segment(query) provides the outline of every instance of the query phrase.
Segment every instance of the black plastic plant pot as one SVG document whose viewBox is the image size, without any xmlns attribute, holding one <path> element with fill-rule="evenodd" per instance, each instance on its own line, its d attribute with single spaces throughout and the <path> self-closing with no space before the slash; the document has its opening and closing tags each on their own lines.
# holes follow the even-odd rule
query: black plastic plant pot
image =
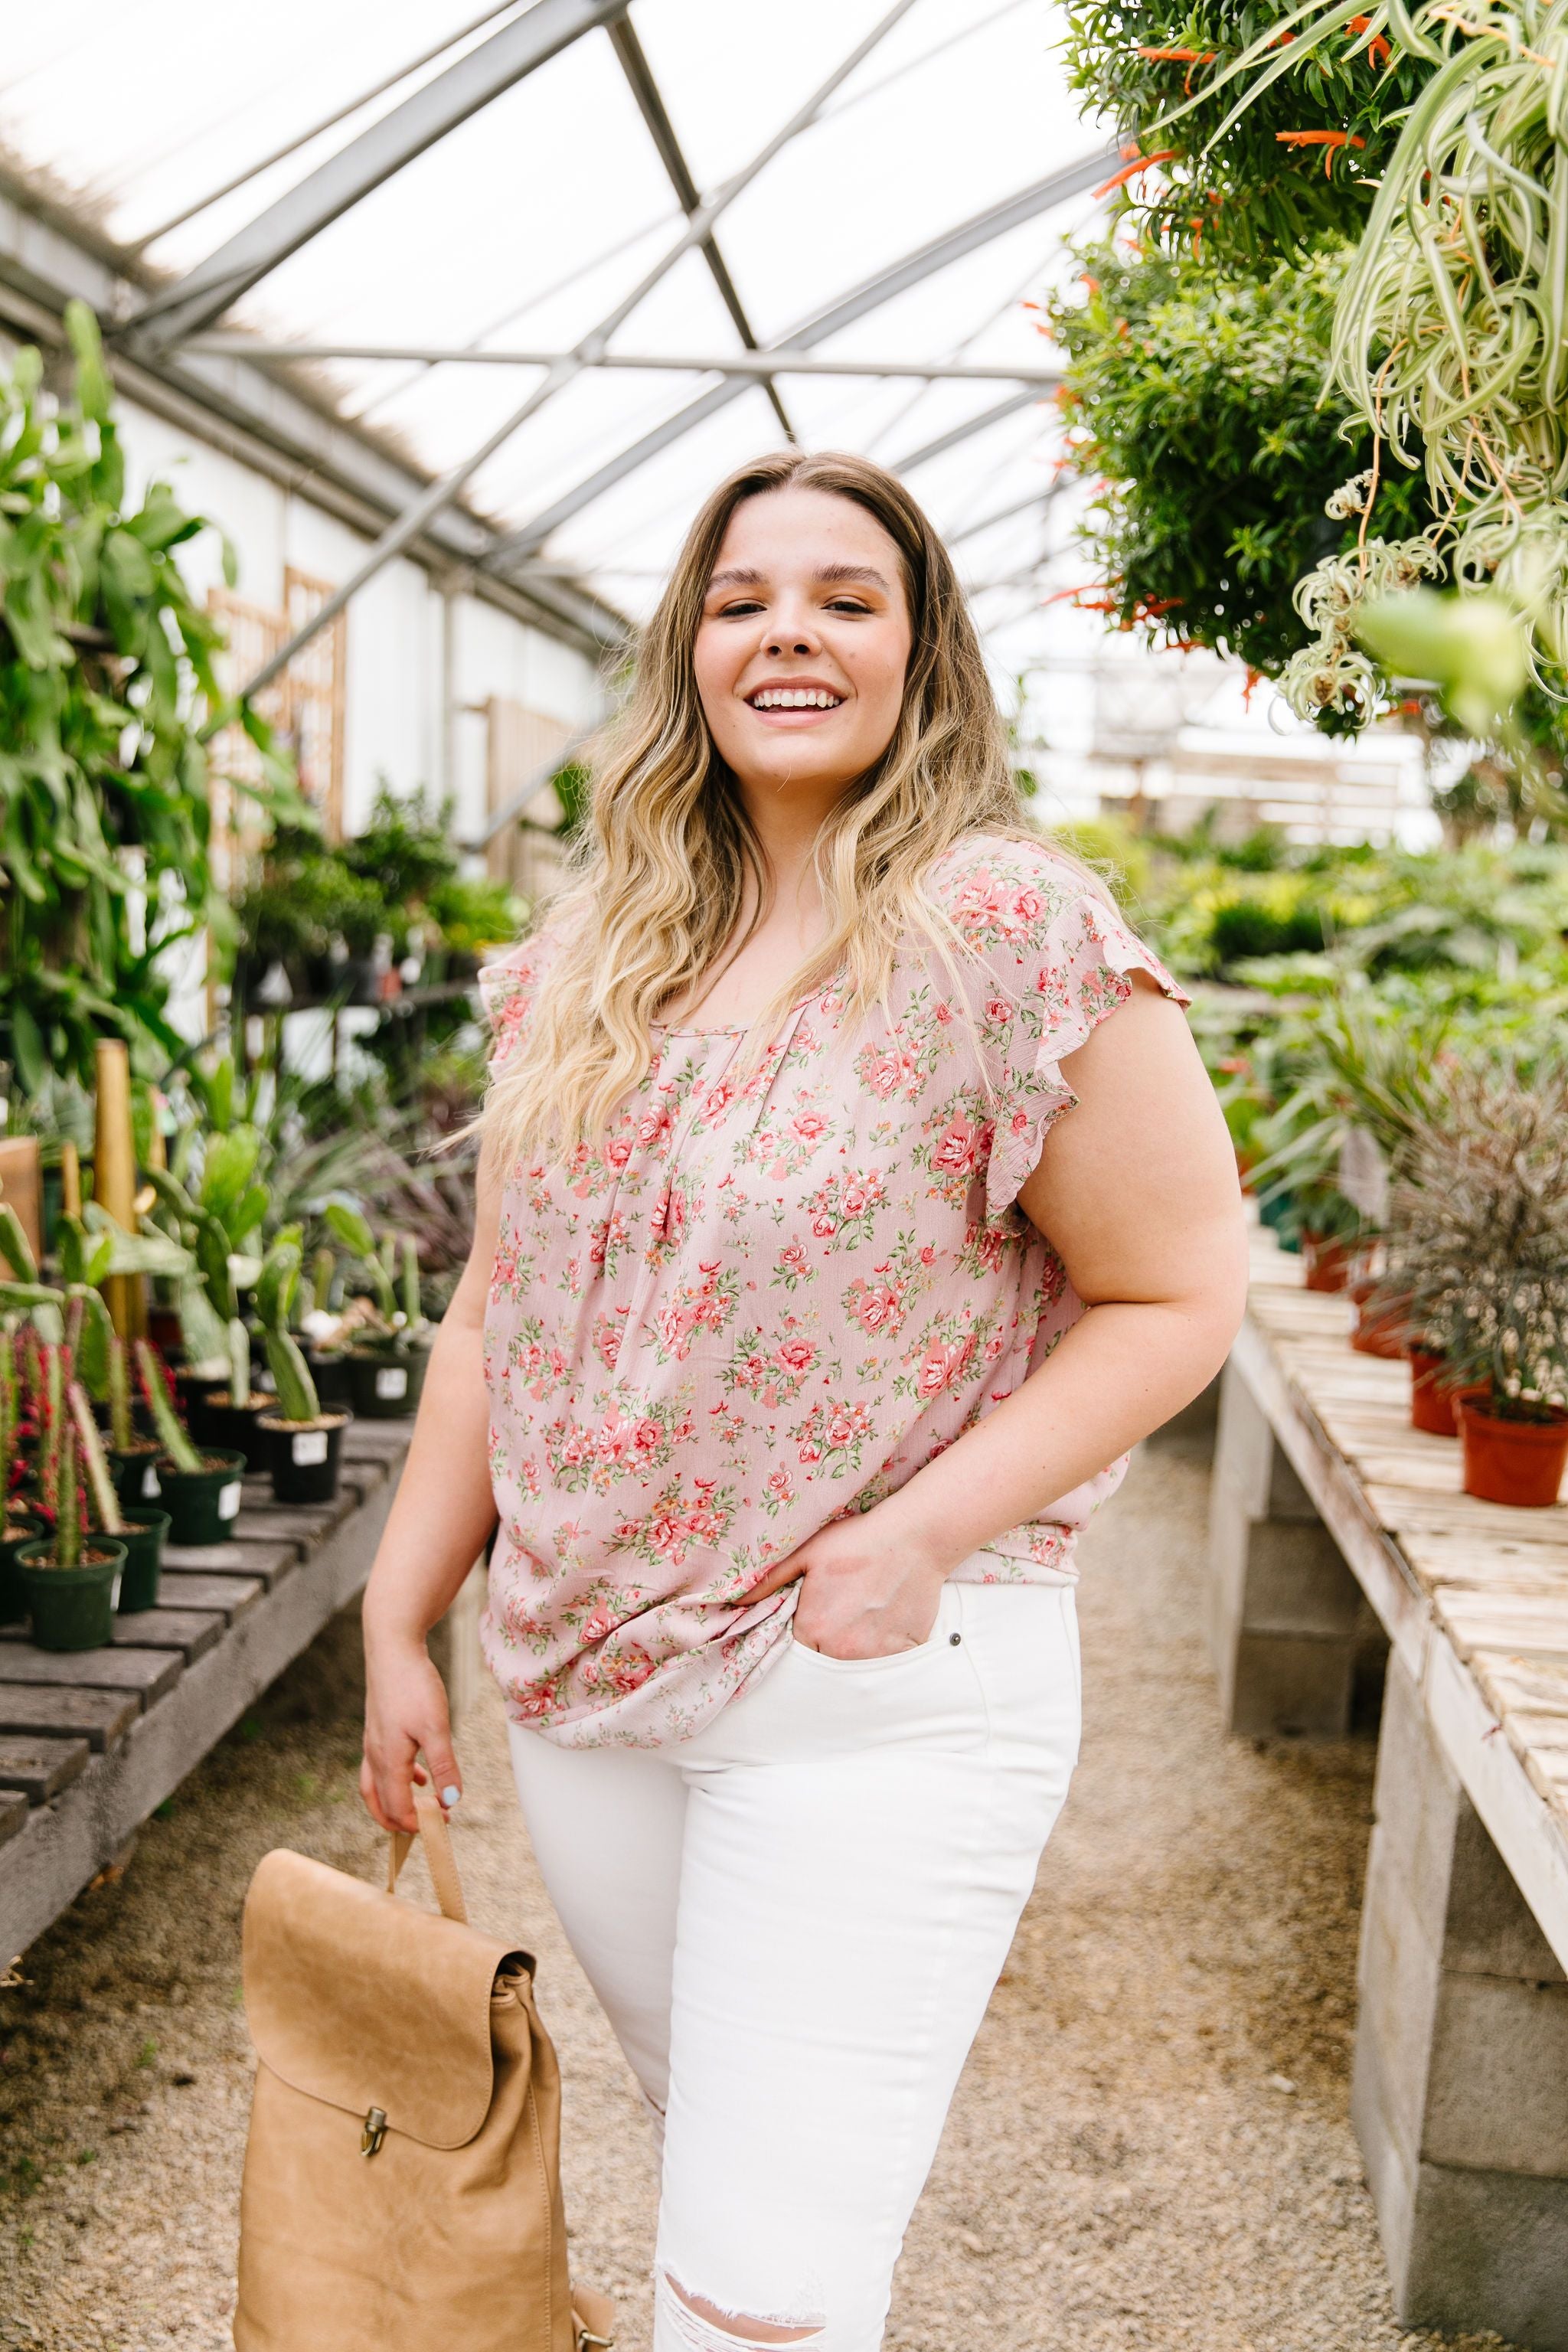
<svg viewBox="0 0 1568 2352">
<path fill-rule="evenodd" d="M 109 1465 L 116 1496 L 122 1507 L 158 1502 L 162 1492 L 161 1449 L 156 1439 L 135 1440 L 130 1449 L 109 1448 Z"/>
<path fill-rule="evenodd" d="M 188 1420 L 200 1403 L 216 1391 L 228 1389 L 227 1370 L 197 1372 L 183 1366 L 174 1372 L 174 1390 L 176 1404 L 183 1416 Z"/>
<path fill-rule="evenodd" d="M 121 1512 L 127 1523 L 124 1532 L 110 1539 L 123 1544 L 126 1555 L 118 1603 L 119 1614 L 134 1613 L 153 1608 L 158 1601 L 163 1546 L 168 1537 L 171 1521 L 168 1513 L 148 1506 L 134 1506 Z"/>
<path fill-rule="evenodd" d="M 27 1613 L 26 1593 L 18 1565 L 18 1556 L 22 1549 L 37 1541 L 46 1532 L 46 1522 L 35 1513 L 12 1511 L 4 1519 L 4 1535 L 0 1538 L 0 1625 L 20 1622 Z"/>
<path fill-rule="evenodd" d="M 272 1446 L 271 1470 L 274 1498 L 280 1504 L 298 1505 L 327 1503 L 335 1497 L 340 1481 L 342 1436 L 352 1416 L 346 1413 L 323 1413 L 309 1423 L 291 1423 L 276 1416 L 263 1416 L 259 1426 Z"/>
<path fill-rule="evenodd" d="M 316 1390 L 319 1403 L 325 1412 L 349 1410 L 353 1403 L 346 1352 L 341 1349 L 320 1352 L 307 1345 L 302 1347 L 303 1356 Z"/>
<path fill-rule="evenodd" d="M 258 1428 L 258 1416 L 272 1400 L 255 1396 L 241 1407 L 231 1404 L 228 1390 L 221 1388 L 193 1402 L 190 1426 L 194 1441 L 205 1451 L 239 1453 L 248 1474 L 265 1472 L 269 1463 L 269 1447 Z"/>
<path fill-rule="evenodd" d="M 171 1519 L 167 1541 L 180 1547 L 204 1547 L 231 1541 L 240 1504 L 244 1461 L 237 1452 L 207 1451 L 202 1469 L 192 1472 L 180 1470 L 164 1455 L 158 1464 L 163 1503 Z"/>
<path fill-rule="evenodd" d="M 53 1566 L 53 1537 L 48 1537 L 23 1548 L 19 1560 L 36 1646 L 49 1652 L 79 1652 L 107 1645 L 111 1640 L 115 1610 L 126 1558 L 125 1547 L 119 1539 L 95 1536 L 84 1543 L 82 1564 L 68 1570 Z"/>
<path fill-rule="evenodd" d="M 369 1419 L 403 1418 L 416 1412 L 422 1391 L 429 1351 L 422 1347 L 387 1355 L 372 1349 L 350 1349 L 347 1368 L 351 1399 L 354 1415 Z"/>
</svg>

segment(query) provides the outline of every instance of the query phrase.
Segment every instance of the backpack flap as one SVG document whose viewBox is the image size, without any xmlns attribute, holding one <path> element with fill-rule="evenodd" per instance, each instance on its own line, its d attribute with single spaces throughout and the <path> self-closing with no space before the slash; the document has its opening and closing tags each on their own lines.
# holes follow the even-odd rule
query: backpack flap
<svg viewBox="0 0 1568 2352">
<path fill-rule="evenodd" d="M 527 1971 L 527 1957 L 464 1924 L 422 1911 L 341 1872 L 286 1849 L 266 1854 L 254 1875 L 244 1910 L 243 1991 L 251 2036 L 261 2063 L 291 2089 L 362 2118 L 378 2107 L 388 2127 L 437 2150 L 465 2146 L 483 2126 L 493 2095 L 492 1994 L 497 1978 Z"/>
</svg>

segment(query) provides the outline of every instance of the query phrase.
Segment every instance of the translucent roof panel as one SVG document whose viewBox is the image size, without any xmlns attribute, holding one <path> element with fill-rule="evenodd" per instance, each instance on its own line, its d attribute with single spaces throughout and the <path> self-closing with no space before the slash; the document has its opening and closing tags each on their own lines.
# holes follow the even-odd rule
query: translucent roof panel
<svg viewBox="0 0 1568 2352">
<path fill-rule="evenodd" d="M 605 25 L 571 40 L 394 169 L 204 318 L 194 334 L 250 337 L 281 376 L 308 364 L 311 394 L 437 477 L 520 419 L 461 487 L 469 509 L 517 541 L 496 558 L 514 572 L 576 576 L 632 616 L 646 611 L 695 506 L 723 470 L 794 434 L 805 446 L 851 446 L 901 469 L 953 542 L 1005 667 L 1023 667 L 1049 612 L 1072 500 L 1055 496 L 1061 427 L 1048 383 L 1025 381 L 1053 364 L 1029 303 L 1063 270 L 1064 242 L 1094 215 L 1093 170 L 1079 184 L 826 332 L 823 316 L 973 218 L 1107 151 L 1107 126 L 1080 119 L 1059 60 L 1060 13 L 1040 0 L 798 0 L 786 17 L 725 0 L 633 0 L 618 36 Z M 274 0 L 266 12 L 212 8 L 208 0 L 78 0 L 71 12 L 33 12 L 10 29 L 0 77 L 0 140 L 64 206 L 173 288 L 337 162 L 340 170 L 450 89 L 453 70 L 482 71 L 501 43 L 565 21 L 564 0 L 485 7 L 472 0 Z M 715 221 L 712 254 L 688 249 L 620 316 L 683 235 L 685 198 L 724 191 L 862 44 L 868 53 Z M 770 383 L 706 368 L 743 358 L 747 343 L 808 349 L 815 369 L 786 365 Z M 609 324 L 608 356 L 547 387 L 548 364 Z"/>
</svg>

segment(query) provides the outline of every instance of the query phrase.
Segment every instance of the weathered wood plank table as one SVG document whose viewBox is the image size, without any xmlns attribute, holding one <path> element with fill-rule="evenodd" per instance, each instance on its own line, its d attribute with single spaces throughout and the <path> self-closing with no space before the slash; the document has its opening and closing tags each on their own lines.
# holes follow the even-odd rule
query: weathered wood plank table
<svg viewBox="0 0 1568 2352">
<path fill-rule="evenodd" d="M 1568 1507 L 1509 1510 L 1462 1495 L 1459 1444 L 1408 1427 L 1408 1367 L 1353 1353 L 1348 1301 L 1304 1291 L 1300 1261 L 1257 1235 L 1248 1314 L 1223 1381 L 1212 1507 L 1207 1631 L 1228 1727 L 1245 1733 L 1346 1731 L 1375 1672 L 1385 1675 L 1361 1952 L 1352 2106 L 1403 2323 L 1461 2331 L 1490 2328 L 1539 2352 L 1568 2351 Z"/>
<path fill-rule="evenodd" d="M 38 1650 L 21 1633 L 0 1630 L 0 1965 L 22 1951 L 98 1874 L 122 1853 L 138 1829 L 252 1702 L 363 1587 L 412 1433 L 412 1422 L 356 1423 L 344 1433 L 342 1486 L 335 1503 L 307 1511 L 275 1507 L 264 1484 L 247 1481 L 233 1541 L 204 1549 L 167 1550 L 158 1607 L 117 1619 L 111 1644 L 88 1653 L 52 1654 Z"/>
</svg>

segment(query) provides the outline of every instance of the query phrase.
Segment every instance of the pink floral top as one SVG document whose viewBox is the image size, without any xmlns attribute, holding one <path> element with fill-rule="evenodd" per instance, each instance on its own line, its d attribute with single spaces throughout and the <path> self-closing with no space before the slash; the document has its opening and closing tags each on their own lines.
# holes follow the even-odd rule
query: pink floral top
<svg viewBox="0 0 1568 2352">
<path fill-rule="evenodd" d="M 1053 1119 L 1076 1100 L 1057 1066 L 1131 992 L 1134 967 L 1186 1000 L 1116 912 L 1044 844 L 975 836 L 945 855 L 928 884 L 964 941 L 961 991 L 922 942 L 899 957 L 888 1011 L 851 1020 L 834 988 L 798 1003 L 752 1076 L 738 1080 L 740 1030 L 659 1031 L 651 1066 L 602 1142 L 515 1169 L 506 1186 L 486 1324 L 491 1469 L 500 1518 L 483 1641 L 512 1715 L 565 1745 L 658 1745 L 689 1737 L 776 1650 L 795 1601 L 794 1587 L 748 1607 L 747 1593 L 769 1566 L 836 1517 L 874 1506 L 1017 1387 L 1083 1311 L 1057 1255 L 1016 1203 Z M 1121 1480 L 1124 1460 L 985 1547 L 985 1579 L 1056 1581 L 1069 1574 L 1075 1531 Z M 547 929 L 480 975 L 500 1062 L 526 1024 L 556 945 Z"/>
</svg>

